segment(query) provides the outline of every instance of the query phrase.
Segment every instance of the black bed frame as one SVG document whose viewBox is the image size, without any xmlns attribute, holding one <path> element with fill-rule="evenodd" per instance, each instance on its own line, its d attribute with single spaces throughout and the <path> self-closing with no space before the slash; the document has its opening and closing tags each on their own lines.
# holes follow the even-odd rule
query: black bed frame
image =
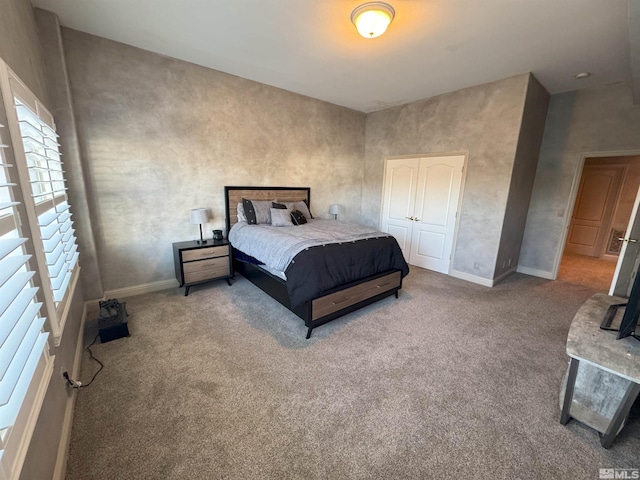
<svg viewBox="0 0 640 480">
<path fill-rule="evenodd" d="M 344 291 L 364 283 L 377 280 L 400 271 L 394 270 L 379 273 L 332 289 L 296 308 L 292 308 L 285 281 L 252 264 L 236 260 L 234 255 L 233 261 L 234 271 L 240 274 L 298 316 L 303 319 L 308 329 L 306 338 L 309 339 L 313 329 L 328 322 L 365 306 L 392 295 L 398 298 L 398 292 L 402 287 L 402 278 L 400 274 L 397 286 L 371 296 L 314 320 L 312 308 L 313 302 L 335 293 Z M 265 200 L 271 197 L 283 202 L 304 200 L 310 208 L 310 187 L 279 187 L 225 186 L 225 205 L 227 234 L 237 218 L 236 206 L 239 196 L 253 200 Z M 255 196 L 251 194 L 255 192 Z"/>
</svg>

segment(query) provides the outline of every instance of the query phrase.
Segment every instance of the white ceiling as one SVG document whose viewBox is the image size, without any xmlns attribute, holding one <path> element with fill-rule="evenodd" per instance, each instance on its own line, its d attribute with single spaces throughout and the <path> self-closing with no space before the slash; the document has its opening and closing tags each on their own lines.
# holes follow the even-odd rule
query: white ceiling
<svg viewBox="0 0 640 480">
<path fill-rule="evenodd" d="M 396 16 L 385 35 L 374 39 L 361 38 L 350 20 L 351 10 L 364 0 L 32 0 L 33 5 L 55 12 L 65 26 L 358 110 L 367 112 L 531 71 L 551 93 L 631 80 L 628 7 L 627 0 L 386 0 L 396 9 Z M 575 80 L 574 74 L 587 70 L 593 75 L 586 80 Z"/>
</svg>

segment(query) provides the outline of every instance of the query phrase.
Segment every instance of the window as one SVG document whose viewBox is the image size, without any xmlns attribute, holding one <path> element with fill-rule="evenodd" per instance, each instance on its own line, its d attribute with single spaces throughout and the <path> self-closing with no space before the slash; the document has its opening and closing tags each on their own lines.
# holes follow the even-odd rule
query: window
<svg viewBox="0 0 640 480">
<path fill-rule="evenodd" d="M 78 255 L 70 207 L 67 199 L 63 167 L 52 115 L 0 58 L 0 90 L 7 119 L 7 128 L 0 131 L 11 139 L 11 148 L 0 149 L 0 479 L 18 478 L 53 371 L 54 358 L 49 352 L 50 344 L 59 344 L 79 273 Z"/>
<path fill-rule="evenodd" d="M 62 160 L 57 139 L 53 117 L 29 89 L 7 67 L 8 85 L 13 103 L 11 110 L 5 101 L 16 159 L 16 166 L 34 244 L 35 258 L 37 262 L 48 320 L 48 325 L 57 345 L 63 331 L 69 304 L 69 298 L 78 276 L 78 253 L 72 217 L 67 197 Z"/>
<path fill-rule="evenodd" d="M 69 286 L 71 275 L 78 259 L 78 255 L 66 191 L 60 155 L 55 130 L 44 122 L 26 105 L 18 97 L 14 98 L 23 142 L 26 161 L 42 244 L 44 250 L 52 294 L 57 307 L 64 298 Z"/>
<path fill-rule="evenodd" d="M 21 236 L 16 208 L 21 204 L 16 199 L 18 192 L 8 170 L 14 167 L 7 163 L 2 149 L 8 147 L 0 142 L 0 423 L 0 478 L 11 478 L 22 463 L 31 434 L 27 425 L 35 410 L 37 416 L 53 367 L 53 359 L 48 355 L 47 334 L 43 330 L 44 319 L 40 314 L 42 304 L 36 301 L 37 288 L 33 286 L 32 279 L 35 273 L 29 266 L 30 255 L 26 254 L 25 243 L 29 240 Z"/>
</svg>

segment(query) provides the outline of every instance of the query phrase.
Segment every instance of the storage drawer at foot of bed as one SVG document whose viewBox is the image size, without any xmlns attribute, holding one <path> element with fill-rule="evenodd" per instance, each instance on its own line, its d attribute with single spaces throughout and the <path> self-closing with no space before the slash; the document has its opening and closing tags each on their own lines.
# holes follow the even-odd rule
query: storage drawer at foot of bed
<svg viewBox="0 0 640 480">
<path fill-rule="evenodd" d="M 211 266 L 207 268 L 189 273 L 185 272 L 184 276 L 184 280 L 186 284 L 193 283 L 210 279 L 214 279 L 220 277 L 228 276 L 230 272 L 227 258 L 225 260 L 224 265 L 217 265 Z"/>
<path fill-rule="evenodd" d="M 400 287 L 401 281 L 401 272 L 397 271 L 379 278 L 362 283 L 338 292 L 330 294 L 312 301 L 312 319 L 315 320 L 335 312 L 364 300 L 393 289 Z"/>
</svg>

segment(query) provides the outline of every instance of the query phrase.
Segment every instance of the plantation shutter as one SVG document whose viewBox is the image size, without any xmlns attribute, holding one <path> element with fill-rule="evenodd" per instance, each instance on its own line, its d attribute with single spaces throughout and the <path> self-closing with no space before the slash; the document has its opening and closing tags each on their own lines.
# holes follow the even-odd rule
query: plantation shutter
<svg viewBox="0 0 640 480">
<path fill-rule="evenodd" d="M 63 300 L 68 289 L 73 271 L 78 259 L 76 239 L 68 203 L 63 169 L 57 138 L 52 119 L 47 111 L 41 111 L 39 115 L 16 95 L 14 100 L 23 143 L 32 195 L 34 201 L 39 229 L 46 261 L 52 295 L 56 305 Z"/>
<path fill-rule="evenodd" d="M 42 330 L 45 319 L 39 316 L 41 304 L 34 299 L 38 289 L 33 287 L 31 282 L 34 272 L 29 269 L 28 262 L 30 255 L 26 255 L 24 245 L 28 240 L 21 237 L 18 226 L 16 207 L 20 203 L 15 200 L 15 184 L 11 183 L 8 171 L 13 166 L 6 163 L 2 149 L 7 147 L 0 142 L 0 460 L 4 454 L 6 442 L 26 397 L 43 356 L 47 354 L 46 349 L 48 334 Z"/>
</svg>

